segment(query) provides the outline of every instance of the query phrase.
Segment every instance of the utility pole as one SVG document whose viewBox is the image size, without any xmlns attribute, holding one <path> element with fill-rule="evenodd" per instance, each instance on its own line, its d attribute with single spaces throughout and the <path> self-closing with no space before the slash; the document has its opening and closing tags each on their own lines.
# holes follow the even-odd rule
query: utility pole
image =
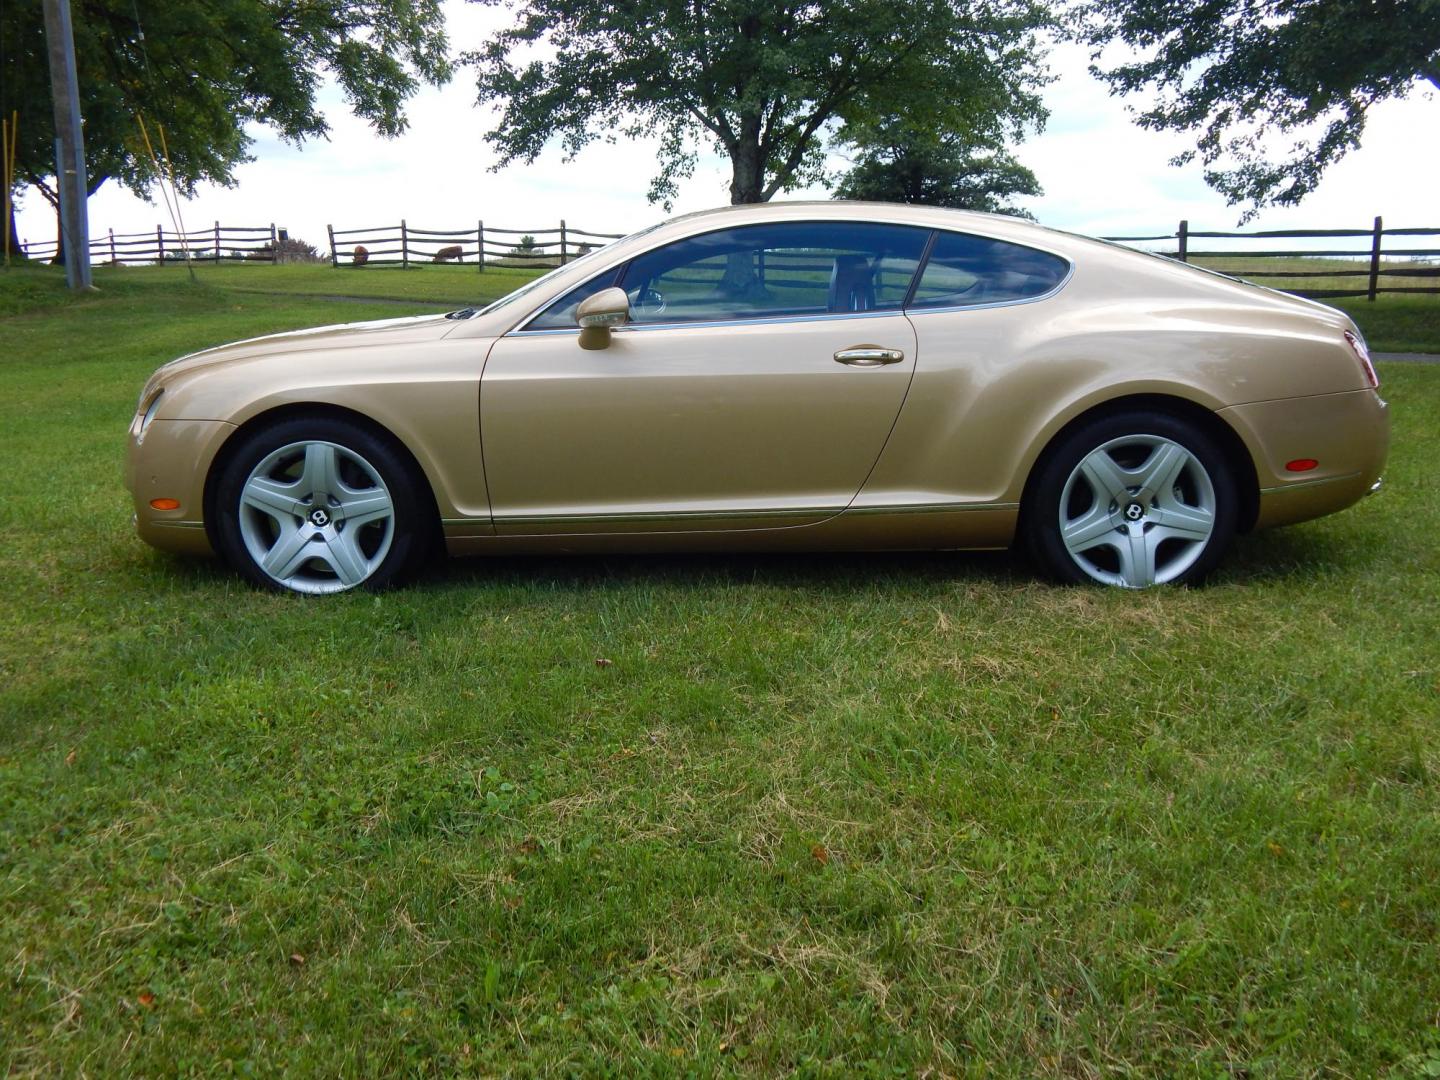
<svg viewBox="0 0 1440 1080">
<path fill-rule="evenodd" d="M 43 0 L 56 136 L 56 175 L 59 188 L 61 240 L 64 253 L 67 284 L 73 291 L 93 288 L 89 252 L 88 213 L 88 183 L 85 162 L 69 0 Z"/>
</svg>

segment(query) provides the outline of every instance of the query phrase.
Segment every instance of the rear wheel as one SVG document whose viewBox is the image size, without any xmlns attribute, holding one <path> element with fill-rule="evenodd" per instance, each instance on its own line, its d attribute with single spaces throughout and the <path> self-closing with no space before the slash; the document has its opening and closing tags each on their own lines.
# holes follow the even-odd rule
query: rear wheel
<svg viewBox="0 0 1440 1080">
<path fill-rule="evenodd" d="M 1027 498 L 1023 528 L 1026 545 L 1042 567 L 1061 581 L 1087 581 L 1128 588 L 1197 581 L 1215 567 L 1235 533 L 1238 501 L 1236 483 L 1219 448 L 1201 427 L 1182 417 L 1134 412 L 1097 418 L 1066 436 L 1045 459 Z"/>
<path fill-rule="evenodd" d="M 354 422 L 334 417 L 290 418 L 250 434 L 224 465 L 216 493 L 216 541 L 222 555 L 246 577 L 264 587 L 314 594 L 341 592 L 358 587 L 383 589 L 417 570 L 429 551 L 435 523 L 422 479 L 407 459 L 389 442 Z"/>
</svg>

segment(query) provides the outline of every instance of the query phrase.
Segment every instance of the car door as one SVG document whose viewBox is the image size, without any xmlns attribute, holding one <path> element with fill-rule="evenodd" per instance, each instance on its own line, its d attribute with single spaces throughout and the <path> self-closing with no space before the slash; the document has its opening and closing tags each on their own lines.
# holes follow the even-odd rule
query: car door
<svg viewBox="0 0 1440 1080">
<path fill-rule="evenodd" d="M 927 230 L 867 223 L 784 222 L 721 230 L 665 245 L 594 278 L 494 344 L 486 364 L 481 389 L 481 433 L 495 526 L 499 534 L 578 532 L 749 529 L 795 526 L 825 519 L 851 503 L 883 449 L 916 368 L 916 336 L 901 310 L 928 237 Z M 630 297 L 632 323 L 612 331 L 607 349 L 580 349 L 572 311 L 585 295 L 617 283 Z"/>
</svg>

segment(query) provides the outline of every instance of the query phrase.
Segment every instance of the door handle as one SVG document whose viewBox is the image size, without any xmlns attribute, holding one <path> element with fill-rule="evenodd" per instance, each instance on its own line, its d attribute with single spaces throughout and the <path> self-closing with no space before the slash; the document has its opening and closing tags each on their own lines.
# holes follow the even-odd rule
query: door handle
<svg viewBox="0 0 1440 1080">
<path fill-rule="evenodd" d="M 833 356 L 836 362 L 856 367 L 877 367 L 897 363 L 904 360 L 904 354 L 902 350 L 870 345 L 863 345 L 837 351 Z"/>
</svg>

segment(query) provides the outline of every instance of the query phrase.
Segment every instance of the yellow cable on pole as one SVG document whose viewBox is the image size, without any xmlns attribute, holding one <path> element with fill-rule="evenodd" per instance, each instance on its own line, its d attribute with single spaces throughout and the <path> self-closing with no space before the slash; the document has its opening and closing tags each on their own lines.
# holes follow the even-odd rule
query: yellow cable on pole
<svg viewBox="0 0 1440 1080">
<path fill-rule="evenodd" d="M 8 269 L 11 264 L 11 232 L 10 225 L 13 206 L 12 193 L 17 146 L 18 120 L 18 109 L 7 119 L 0 116 L 0 158 L 3 158 L 4 210 L 4 266 Z"/>
<path fill-rule="evenodd" d="M 156 125 L 164 161 L 164 168 L 155 152 L 142 115 L 137 113 L 136 117 L 150 158 L 159 176 L 162 195 L 181 243 L 187 269 L 193 283 L 196 277 L 188 246 L 188 238 L 184 230 L 183 217 L 179 209 L 178 187 L 175 182 L 162 125 Z M 165 183 L 168 178 L 171 191 L 166 191 Z"/>
</svg>

